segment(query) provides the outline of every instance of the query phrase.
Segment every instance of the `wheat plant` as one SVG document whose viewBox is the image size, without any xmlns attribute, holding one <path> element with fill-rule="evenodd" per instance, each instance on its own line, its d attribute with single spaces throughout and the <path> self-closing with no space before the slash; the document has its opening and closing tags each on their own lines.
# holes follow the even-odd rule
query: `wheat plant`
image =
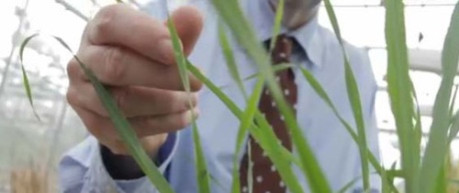
<svg viewBox="0 0 459 193">
<path fill-rule="evenodd" d="M 326 92 L 312 74 L 305 68 L 301 69 L 302 75 L 320 97 L 332 110 L 359 148 L 361 163 L 361 177 L 350 182 L 336 192 L 346 192 L 356 183 L 361 181 L 365 191 L 369 191 L 371 187 L 369 176 L 371 166 L 381 178 L 382 184 L 381 190 L 385 193 L 402 191 L 408 193 L 440 193 L 445 192 L 458 183 L 457 176 L 445 174 L 445 168 L 451 168 L 446 160 L 453 138 L 457 136 L 459 129 L 459 112 L 453 112 L 453 84 L 458 65 L 459 47 L 459 3 L 456 4 L 445 40 L 442 55 L 442 82 L 437 94 L 433 111 L 433 121 L 425 150 L 421 149 L 421 122 L 419 109 L 413 84 L 409 75 L 409 65 L 405 33 L 404 8 L 402 0 L 385 0 L 386 20 L 385 29 L 388 58 L 387 78 L 391 109 L 396 123 L 396 132 L 399 140 L 401 153 L 401 169 L 386 169 L 368 149 L 358 87 L 343 43 L 337 18 L 330 0 L 324 0 L 325 7 L 342 50 L 344 61 L 346 92 L 341 94 L 347 95 L 355 120 L 345 120 L 338 112 Z M 172 37 L 176 60 L 179 67 L 179 73 L 186 91 L 189 92 L 188 73 L 201 80 L 208 89 L 215 94 L 240 121 L 235 154 L 241 153 L 244 135 L 249 134 L 259 143 L 273 163 L 289 190 L 294 193 L 305 192 L 293 171 L 290 163 L 296 165 L 306 177 L 312 193 L 328 193 L 332 190 L 296 120 L 292 108 L 286 102 L 274 77 L 274 72 L 292 67 L 291 63 L 274 68 L 270 63 L 269 54 L 258 41 L 252 27 L 242 12 L 237 0 L 209 0 L 220 17 L 219 38 L 230 73 L 248 103 L 245 109 L 241 109 L 191 63 L 187 59 L 181 50 L 180 43 L 173 21 L 169 20 L 167 24 Z M 129 123 L 119 110 L 111 95 L 87 66 L 87 65 L 74 56 L 93 85 L 116 128 L 133 157 L 154 186 L 162 193 L 170 193 L 174 191 L 142 148 L 139 141 Z M 298 156 L 294 155 L 280 144 L 276 143 L 277 139 L 268 122 L 260 112 L 257 106 L 264 85 L 272 92 L 276 105 L 283 116 L 291 134 L 293 145 L 298 151 Z M 232 36 L 245 49 L 247 55 L 258 69 L 258 73 L 250 77 L 257 79 L 256 88 L 249 93 L 244 89 L 243 80 L 238 72 L 233 54 L 228 44 L 228 35 Z M 208 171 L 199 136 L 199 129 L 193 120 L 192 126 L 195 156 L 195 162 L 199 192 L 210 193 L 210 175 Z M 236 157 L 233 161 L 233 176 L 232 193 L 239 193 L 238 162 Z M 275 17 L 274 35 L 279 33 L 284 1 L 281 0 Z M 33 94 L 27 78 L 26 70 L 23 66 L 24 87 L 33 108 Z M 23 52 L 25 47 L 37 34 L 25 39 L 20 49 L 20 58 L 23 62 Z M 403 190 L 398 190 L 393 182 L 396 177 L 404 180 Z M 58 37 L 53 37 L 68 50 L 73 53 L 63 40 Z M 229 29 L 229 35 L 224 29 Z"/>
</svg>

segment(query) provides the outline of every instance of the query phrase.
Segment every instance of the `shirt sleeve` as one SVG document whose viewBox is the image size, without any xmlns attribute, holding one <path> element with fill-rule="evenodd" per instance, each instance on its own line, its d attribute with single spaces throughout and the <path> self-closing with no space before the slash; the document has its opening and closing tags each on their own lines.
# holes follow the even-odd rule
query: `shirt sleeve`
<svg viewBox="0 0 459 193">
<path fill-rule="evenodd" d="M 60 187 L 62 192 L 67 193 L 103 193 L 108 192 L 131 193 L 149 192 L 154 193 L 158 192 L 154 186 L 150 182 L 147 177 L 130 180 L 116 180 L 111 177 L 103 164 L 100 150 L 100 146 L 95 138 L 90 136 L 77 146 L 68 152 L 63 158 L 60 163 L 59 168 Z M 171 162 L 173 156 L 176 151 L 178 140 L 178 135 L 174 133 L 169 135 L 165 143 L 160 149 L 158 153 L 158 168 L 161 173 L 167 177 L 167 169 Z"/>
</svg>

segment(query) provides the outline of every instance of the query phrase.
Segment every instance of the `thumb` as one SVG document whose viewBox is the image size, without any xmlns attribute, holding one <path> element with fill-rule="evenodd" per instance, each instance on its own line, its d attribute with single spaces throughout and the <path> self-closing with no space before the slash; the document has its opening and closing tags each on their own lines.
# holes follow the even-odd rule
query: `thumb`
<svg viewBox="0 0 459 193">
<path fill-rule="evenodd" d="M 189 55 L 190 54 L 201 32 L 203 25 L 203 18 L 201 12 L 196 8 L 192 6 L 183 6 L 174 11 L 170 16 L 177 30 L 178 35 L 182 43 L 185 55 Z M 167 21 L 166 24 L 167 26 Z"/>
</svg>

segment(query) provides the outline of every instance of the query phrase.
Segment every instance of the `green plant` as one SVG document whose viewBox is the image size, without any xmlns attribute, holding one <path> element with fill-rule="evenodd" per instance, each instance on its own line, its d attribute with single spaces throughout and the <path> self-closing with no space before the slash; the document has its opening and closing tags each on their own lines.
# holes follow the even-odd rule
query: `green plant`
<svg viewBox="0 0 459 193">
<path fill-rule="evenodd" d="M 313 75 L 306 69 L 301 69 L 304 77 L 316 92 L 334 112 L 359 148 L 362 165 L 362 173 L 361 177 L 364 189 L 369 190 L 371 186 L 369 178 L 371 165 L 382 178 L 382 192 L 398 192 L 394 184 L 394 177 L 402 178 L 405 182 L 405 193 L 422 193 L 445 192 L 449 183 L 455 183 L 442 172 L 447 166 L 445 160 L 452 140 L 459 132 L 459 112 L 453 113 L 454 99 L 452 102 L 453 82 L 457 70 L 459 53 L 459 2 L 455 7 L 443 49 L 442 60 L 442 82 L 438 91 L 433 112 L 433 120 L 426 149 L 421 151 L 421 120 L 415 91 L 409 75 L 409 69 L 405 36 L 404 9 L 402 0 L 386 0 L 386 38 L 388 57 L 387 79 L 392 111 L 394 116 L 401 149 L 401 170 L 385 169 L 368 149 L 357 83 L 351 68 L 341 36 L 336 16 L 329 0 L 324 0 L 326 9 L 343 53 L 345 69 L 345 81 L 356 128 L 340 115 L 327 94 Z M 172 20 L 167 21 L 172 36 L 175 55 L 179 68 L 179 73 L 186 91 L 189 92 L 188 71 L 202 81 L 231 111 L 240 121 L 236 152 L 241 151 L 243 138 L 248 132 L 259 143 L 280 173 L 281 177 L 291 192 L 300 193 L 304 191 L 289 164 L 292 163 L 298 166 L 306 177 L 312 192 L 325 193 L 332 191 L 318 163 L 293 114 L 292 108 L 286 102 L 274 77 L 274 71 L 292 67 L 287 65 L 280 69 L 274 69 L 270 64 L 268 54 L 258 42 L 251 26 L 244 16 L 236 0 L 210 0 L 221 18 L 219 35 L 225 58 L 232 77 L 245 97 L 248 105 L 245 109 L 240 109 L 216 86 L 203 75 L 187 60 L 182 52 L 176 30 Z M 90 79 L 116 127 L 134 158 L 151 181 L 160 192 L 174 192 L 145 153 L 129 124 L 119 111 L 110 95 L 87 66 L 75 56 L 81 67 Z M 257 109 L 257 104 L 265 82 L 273 96 L 277 105 L 291 131 L 293 144 L 298 149 L 299 157 L 295 156 L 278 143 L 272 143 L 276 137 L 267 121 Z M 247 54 L 257 65 L 259 72 L 250 78 L 257 78 L 256 88 L 250 93 L 244 87 L 229 46 L 225 27 L 229 29 L 239 44 L 247 50 Z M 196 159 L 197 177 L 199 191 L 205 193 L 210 192 L 210 175 L 207 170 L 196 123 L 192 123 Z M 234 159 L 233 181 L 232 192 L 239 193 L 238 164 Z M 282 0 L 275 17 L 274 35 L 278 33 L 283 9 Z M 24 67 L 23 69 L 24 85 L 30 102 L 33 108 L 33 97 Z M 26 39 L 20 49 L 21 62 L 24 48 L 35 35 Z M 360 179 L 354 179 L 338 192 L 344 192 Z M 71 51 L 62 39 L 53 37 L 67 49 Z"/>
</svg>

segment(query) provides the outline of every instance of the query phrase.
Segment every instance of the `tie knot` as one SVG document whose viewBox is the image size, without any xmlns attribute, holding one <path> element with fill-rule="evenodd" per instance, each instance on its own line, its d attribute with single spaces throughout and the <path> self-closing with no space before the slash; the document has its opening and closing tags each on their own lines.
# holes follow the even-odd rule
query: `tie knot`
<svg viewBox="0 0 459 193">
<path fill-rule="evenodd" d="M 276 40 L 273 46 L 271 54 L 271 57 L 273 64 L 285 63 L 289 63 L 290 61 L 290 57 L 292 53 L 293 40 L 292 38 L 285 35 L 280 35 L 276 37 Z"/>
</svg>

